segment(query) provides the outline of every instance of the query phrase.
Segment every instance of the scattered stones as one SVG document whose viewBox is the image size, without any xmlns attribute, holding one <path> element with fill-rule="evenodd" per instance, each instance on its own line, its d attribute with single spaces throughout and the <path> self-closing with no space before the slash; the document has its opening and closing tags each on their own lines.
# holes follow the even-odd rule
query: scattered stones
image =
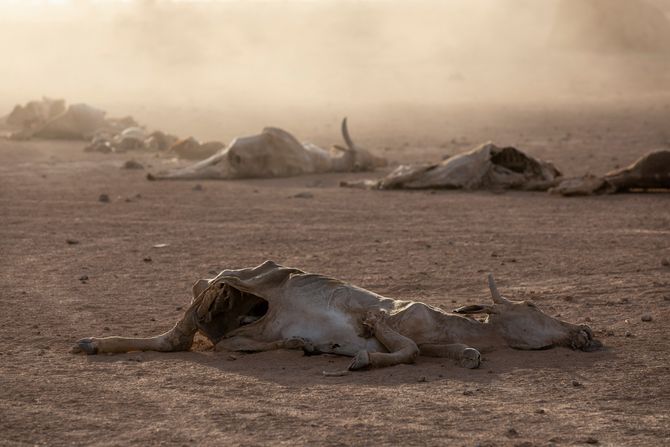
<svg viewBox="0 0 670 447">
<path fill-rule="evenodd" d="M 98 201 L 104 203 L 108 203 L 110 202 L 110 198 L 108 194 L 102 193 L 104 194 L 100 194 L 98 198 Z"/>
<path fill-rule="evenodd" d="M 204 189 L 202 185 L 201 184 L 197 184 L 191 189 L 194 191 L 203 191 Z"/>
<path fill-rule="evenodd" d="M 75 239 L 66 239 L 66 243 L 69 245 L 74 245 L 79 244 L 79 241 Z"/>
<path fill-rule="evenodd" d="M 641 321 L 646 322 L 651 322 L 653 319 L 651 315 L 649 314 L 645 314 L 641 316 Z"/>
<path fill-rule="evenodd" d="M 144 166 L 140 163 L 135 160 L 130 160 L 126 161 L 122 167 L 122 169 L 139 170 L 143 170 Z"/>
<path fill-rule="evenodd" d="M 314 198 L 314 194 L 310 192 L 301 192 L 292 196 L 293 198 L 310 199 Z"/>
</svg>

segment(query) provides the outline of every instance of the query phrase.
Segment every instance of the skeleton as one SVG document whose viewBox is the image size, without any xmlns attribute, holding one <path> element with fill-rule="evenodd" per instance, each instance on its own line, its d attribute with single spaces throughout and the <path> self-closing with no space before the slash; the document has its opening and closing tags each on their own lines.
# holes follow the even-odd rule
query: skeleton
<svg viewBox="0 0 670 447">
<path fill-rule="evenodd" d="M 89 354 L 141 351 L 182 351 L 190 349 L 195 334 L 199 331 L 215 344 L 217 350 L 255 352 L 279 349 L 302 349 L 310 353 L 328 353 L 354 357 L 348 369 L 353 370 L 414 362 L 419 355 L 453 358 L 466 368 L 477 368 L 481 361 L 481 352 L 506 346 L 526 350 L 563 346 L 586 351 L 596 350 L 603 345 L 593 337 L 590 327 L 565 322 L 545 314 L 529 301 L 512 301 L 500 295 L 491 274 L 488 279 L 493 304 L 464 306 L 449 314 L 438 308 L 417 302 L 393 300 L 333 278 L 284 267 L 267 261 L 256 268 L 222 271 L 216 278 L 198 280 L 193 287 L 193 301 L 183 316 L 171 330 L 159 336 L 147 338 L 110 337 L 80 339 L 72 350 Z M 484 323 L 462 314 L 488 314 Z"/>
<path fill-rule="evenodd" d="M 228 146 L 206 159 L 187 167 L 168 172 L 148 175 L 149 180 L 229 179 L 283 177 L 314 173 L 364 171 L 386 166 L 385 160 L 354 144 L 349 134 L 346 117 L 342 123 L 342 133 L 347 147 L 334 146 L 329 152 L 311 143 L 301 143 L 291 134 L 281 129 L 269 127 L 257 135 L 236 138 Z"/>
<path fill-rule="evenodd" d="M 670 189 L 670 150 L 660 150 L 648 153 L 627 167 L 610 172 L 602 177 L 591 175 L 566 179 L 550 190 L 550 192 L 567 196 L 598 194 L 609 194 L 639 190 L 647 190 L 651 189 L 666 190 Z"/>
<path fill-rule="evenodd" d="M 343 182 L 342 186 L 378 189 L 506 189 L 545 190 L 554 185 L 561 174 L 551 163 L 535 159 L 512 147 L 501 148 L 491 143 L 486 143 L 468 152 L 448 158 L 440 163 L 414 166 L 410 165 L 402 165 L 383 178 L 376 180 L 369 180 L 354 182 Z"/>
</svg>

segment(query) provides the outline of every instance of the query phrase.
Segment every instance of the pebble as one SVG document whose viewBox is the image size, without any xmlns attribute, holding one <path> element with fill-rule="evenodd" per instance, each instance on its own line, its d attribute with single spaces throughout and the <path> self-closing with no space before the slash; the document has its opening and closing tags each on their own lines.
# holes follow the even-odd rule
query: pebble
<svg viewBox="0 0 670 447">
<path fill-rule="evenodd" d="M 539 414 L 544 414 L 547 412 L 543 409 L 541 408 L 534 411 L 536 412 L 534 413 Z"/>
<path fill-rule="evenodd" d="M 670 265 L 670 260 L 667 259 L 669 258 L 663 258 L 661 261 L 661 265 L 667 267 L 669 267 Z"/>
<path fill-rule="evenodd" d="M 575 387 L 580 387 L 583 385 L 580 382 L 576 380 L 572 380 L 572 386 Z"/>
<path fill-rule="evenodd" d="M 519 435 L 518 431 L 514 428 L 512 427 L 507 430 L 506 435 L 509 437 L 518 437 Z"/>
<path fill-rule="evenodd" d="M 599 443 L 598 439 L 590 436 L 585 439 L 585 443 L 590 444 L 599 444 Z"/>
<path fill-rule="evenodd" d="M 631 331 L 626 331 L 625 333 L 625 337 L 632 337 L 633 335 Z"/>
<path fill-rule="evenodd" d="M 98 200 L 99 201 L 103 203 L 108 203 L 110 202 L 110 198 L 108 194 L 103 194 L 105 193 L 101 194 L 100 193 Z"/>
<path fill-rule="evenodd" d="M 425 376 L 421 376 L 423 377 L 418 378 L 417 382 L 422 383 L 427 382 L 427 378 Z"/>
<path fill-rule="evenodd" d="M 143 261 L 148 263 L 152 262 L 152 258 L 147 256 L 148 257 L 144 257 L 143 260 Z"/>
<path fill-rule="evenodd" d="M 295 198 L 310 199 L 314 198 L 314 197 L 313 193 L 309 192 L 302 192 L 297 194 L 296 194 L 292 197 Z"/>
<path fill-rule="evenodd" d="M 465 396 L 471 396 L 475 393 L 474 392 L 470 390 L 466 390 L 461 393 Z"/>
<path fill-rule="evenodd" d="M 648 314 L 645 314 L 641 316 L 641 321 L 646 322 L 651 322 L 653 320 L 652 316 Z"/>
<path fill-rule="evenodd" d="M 83 275 L 79 277 L 79 280 L 82 281 L 87 281 L 89 279 L 88 275 Z"/>
<path fill-rule="evenodd" d="M 79 244 L 79 241 L 75 239 L 66 239 L 66 243 L 70 245 L 74 245 Z"/>
<path fill-rule="evenodd" d="M 122 169 L 144 169 L 144 166 L 140 163 L 135 160 L 127 160 L 122 167 Z"/>
</svg>

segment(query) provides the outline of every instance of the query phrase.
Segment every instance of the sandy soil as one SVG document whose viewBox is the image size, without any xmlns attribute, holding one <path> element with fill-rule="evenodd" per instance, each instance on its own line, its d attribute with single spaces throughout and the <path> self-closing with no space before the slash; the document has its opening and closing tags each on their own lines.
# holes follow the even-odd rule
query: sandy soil
<svg viewBox="0 0 670 447">
<path fill-rule="evenodd" d="M 438 192 L 374 192 L 338 188 L 339 180 L 367 177 L 359 174 L 228 182 L 201 182 L 203 190 L 193 190 L 195 182 L 147 182 L 144 171 L 121 170 L 121 163 L 132 157 L 158 170 L 171 162 L 145 155 L 83 153 L 81 142 L 0 142 L 0 445 L 488 445 L 667 445 L 670 435 L 670 268 L 661 261 L 670 258 L 670 194 L 641 194 L 568 199 L 538 193 Z M 481 369 L 464 370 L 447 360 L 421 358 L 415 365 L 362 372 L 343 377 L 322 377 L 321 370 L 345 368 L 350 359 L 330 356 L 306 357 L 294 350 L 249 355 L 212 352 L 203 340 L 191 353 L 148 353 L 89 357 L 67 353 L 76 338 L 99 335 L 151 335 L 170 328 L 188 302 L 191 284 L 222 269 L 256 265 L 266 259 L 341 278 L 391 297 L 419 300 L 448 309 L 488 300 L 484 274 L 493 270 L 505 295 L 534 300 L 547 312 L 573 322 L 588 322 L 608 348 L 593 354 L 560 349 L 535 352 L 500 351 L 485 355 Z M 601 172 L 632 161 L 647 150 L 670 145 L 670 101 L 657 100 L 643 104 L 544 107 L 387 110 L 352 117 L 351 129 L 360 142 L 396 161 L 432 161 L 490 139 L 554 161 L 569 174 Z M 291 123 L 299 137 L 325 144 L 337 142 L 337 121 L 325 126 L 316 119 Z M 314 196 L 310 199 L 292 197 L 307 190 Z M 101 193 L 110 195 L 110 204 L 97 201 Z M 255 131 L 260 123 L 250 122 L 246 132 Z"/>
</svg>

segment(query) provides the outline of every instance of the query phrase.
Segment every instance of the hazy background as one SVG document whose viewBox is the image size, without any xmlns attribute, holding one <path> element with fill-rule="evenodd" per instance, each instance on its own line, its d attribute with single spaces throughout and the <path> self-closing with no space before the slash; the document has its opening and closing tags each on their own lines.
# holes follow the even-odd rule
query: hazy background
<svg viewBox="0 0 670 447">
<path fill-rule="evenodd" d="M 0 86 L 0 115 L 16 104 L 44 95 L 93 104 L 116 114 L 131 114 L 155 127 L 167 121 L 180 132 L 201 131 L 213 136 L 222 116 L 237 129 L 250 122 L 254 129 L 262 125 L 277 124 L 286 114 L 308 120 L 325 111 L 335 117 L 359 109 L 380 112 L 390 108 L 471 104 L 532 103 L 615 100 L 664 95 L 670 91 L 670 53 L 590 48 L 595 36 L 585 36 L 585 48 L 558 48 L 551 44 L 560 0 L 345 1 L 341 0 L 285 1 L 22 1 L 0 0 L 0 52 L 4 60 Z M 670 0 L 648 0 L 669 14 Z M 625 17 L 636 28 L 645 17 Z"/>
</svg>

